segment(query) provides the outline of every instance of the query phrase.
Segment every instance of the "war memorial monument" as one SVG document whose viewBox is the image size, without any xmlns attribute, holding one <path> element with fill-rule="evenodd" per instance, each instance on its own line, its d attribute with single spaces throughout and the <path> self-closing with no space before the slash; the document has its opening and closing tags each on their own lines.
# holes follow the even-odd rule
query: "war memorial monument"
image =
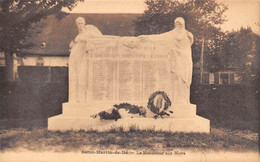
<svg viewBox="0 0 260 162">
<path fill-rule="evenodd" d="M 80 34 L 70 43 L 71 51 L 69 59 L 69 101 L 63 104 L 62 114 L 52 117 L 48 119 L 48 130 L 93 130 L 104 131 L 115 128 L 122 128 L 127 131 L 131 126 L 141 130 L 158 130 L 176 132 L 193 132 L 210 133 L 210 121 L 197 115 L 196 114 L 196 105 L 190 103 L 190 87 L 192 79 L 192 67 L 193 69 L 191 50 L 191 46 L 193 42 L 193 35 L 185 29 L 185 23 L 184 19 L 180 17 L 174 20 L 174 24 L 175 28 L 168 32 L 155 35 L 143 35 L 136 37 L 124 37 L 104 35 L 93 25 L 85 25 L 85 19 L 80 17 L 75 20 Z M 118 108 L 119 119 L 114 120 L 97 117 L 103 112 L 109 115 L 109 111 L 116 111 L 115 105 L 121 104 L 135 105 L 140 108 L 138 114 L 130 113 L 128 109 L 123 112 Z"/>
</svg>

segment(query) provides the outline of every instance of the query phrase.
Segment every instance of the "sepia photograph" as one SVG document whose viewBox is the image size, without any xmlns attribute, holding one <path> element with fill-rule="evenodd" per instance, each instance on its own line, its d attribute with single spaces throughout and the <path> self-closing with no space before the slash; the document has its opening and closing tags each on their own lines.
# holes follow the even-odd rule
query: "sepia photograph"
<svg viewBox="0 0 260 162">
<path fill-rule="evenodd" d="M 260 161 L 259 123 L 260 107 L 259 90 L 260 76 L 260 0 L 255 0 L 0 0 L 0 161 L 6 162 L 71 161 L 174 161 L 197 162 L 242 161 L 255 162 Z"/>
</svg>

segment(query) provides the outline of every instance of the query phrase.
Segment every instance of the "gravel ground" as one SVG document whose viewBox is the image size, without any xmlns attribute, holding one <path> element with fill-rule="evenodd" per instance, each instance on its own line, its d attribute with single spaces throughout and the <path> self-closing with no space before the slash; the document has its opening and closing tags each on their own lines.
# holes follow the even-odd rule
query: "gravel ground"
<svg viewBox="0 0 260 162">
<path fill-rule="evenodd" d="M 211 134 L 157 132 L 149 130 L 145 131 L 133 130 L 126 132 L 120 130 L 112 130 L 108 132 L 84 131 L 85 130 L 75 131 L 57 132 L 49 131 L 46 129 L 6 129 L 0 131 L 0 161 L 47 161 L 188 161 L 186 162 L 195 161 L 205 162 L 222 161 L 238 162 L 241 161 L 260 161 L 257 145 L 258 145 L 258 134 L 249 130 L 232 130 L 221 128 L 211 128 Z"/>
<path fill-rule="evenodd" d="M 30 130 L 26 129 L 15 129 L 1 130 L 0 135 L 0 141 L 1 143 L 0 152 L 5 152 L 19 150 L 21 149 L 31 151 L 35 151 L 37 152 L 42 151 L 65 152 L 88 150 L 106 149 L 111 149 L 113 150 L 118 149 L 149 150 L 153 151 L 157 150 L 164 151 L 170 151 L 176 148 L 203 151 L 245 151 L 249 151 L 258 152 L 258 133 L 247 130 L 241 131 L 218 128 L 211 128 L 211 134 L 189 133 L 172 133 L 148 130 L 146 131 L 132 130 L 128 132 L 124 132 L 120 130 L 112 130 L 108 132 L 84 131 L 85 130 L 75 131 L 67 131 L 63 132 L 59 131 L 49 131 L 45 128 L 43 129 L 34 129 Z"/>
</svg>

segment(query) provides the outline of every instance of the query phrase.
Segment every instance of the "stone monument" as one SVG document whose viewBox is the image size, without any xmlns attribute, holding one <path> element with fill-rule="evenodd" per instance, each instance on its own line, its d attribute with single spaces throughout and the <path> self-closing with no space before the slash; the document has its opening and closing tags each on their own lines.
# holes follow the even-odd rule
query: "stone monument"
<svg viewBox="0 0 260 162">
<path fill-rule="evenodd" d="M 63 103 L 63 110 L 62 114 L 48 119 L 48 130 L 67 130 L 72 129 L 76 130 L 81 129 L 87 130 L 91 129 L 103 131 L 118 127 L 122 127 L 126 129 L 133 126 L 139 129 L 148 129 L 168 131 L 187 132 L 197 132 L 210 133 L 210 121 L 206 119 L 196 115 L 196 105 L 190 104 L 190 87 L 192 76 L 192 63 L 191 46 L 193 42 L 193 35 L 185 29 L 185 22 L 183 18 L 177 18 L 174 23 L 175 28 L 168 32 L 156 35 L 145 35 L 137 37 L 129 37 L 109 36 L 103 35 L 94 25 L 85 25 L 85 21 L 82 17 L 75 20 L 79 30 L 78 36 L 70 43 L 71 51 L 69 62 L 69 103 Z M 172 103 L 169 109 L 174 113 L 169 117 L 156 119 L 147 117 L 147 118 L 138 117 L 130 118 L 123 118 L 116 121 L 110 120 L 100 120 L 91 118 L 91 115 L 96 114 L 112 107 L 116 104 L 125 103 L 147 107 L 147 103 L 150 95 L 157 91 L 164 91 L 168 96 Z"/>
</svg>

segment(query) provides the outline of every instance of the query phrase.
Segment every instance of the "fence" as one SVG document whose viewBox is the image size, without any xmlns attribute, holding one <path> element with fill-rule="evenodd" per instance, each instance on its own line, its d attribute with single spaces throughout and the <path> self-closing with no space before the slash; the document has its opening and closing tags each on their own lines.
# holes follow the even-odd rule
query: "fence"
<svg viewBox="0 0 260 162">
<path fill-rule="evenodd" d="M 68 67 L 55 67 L 37 66 L 19 66 L 18 68 L 18 72 L 19 78 L 23 81 L 38 81 L 42 82 L 46 81 L 57 82 L 66 82 L 68 79 Z"/>
</svg>

